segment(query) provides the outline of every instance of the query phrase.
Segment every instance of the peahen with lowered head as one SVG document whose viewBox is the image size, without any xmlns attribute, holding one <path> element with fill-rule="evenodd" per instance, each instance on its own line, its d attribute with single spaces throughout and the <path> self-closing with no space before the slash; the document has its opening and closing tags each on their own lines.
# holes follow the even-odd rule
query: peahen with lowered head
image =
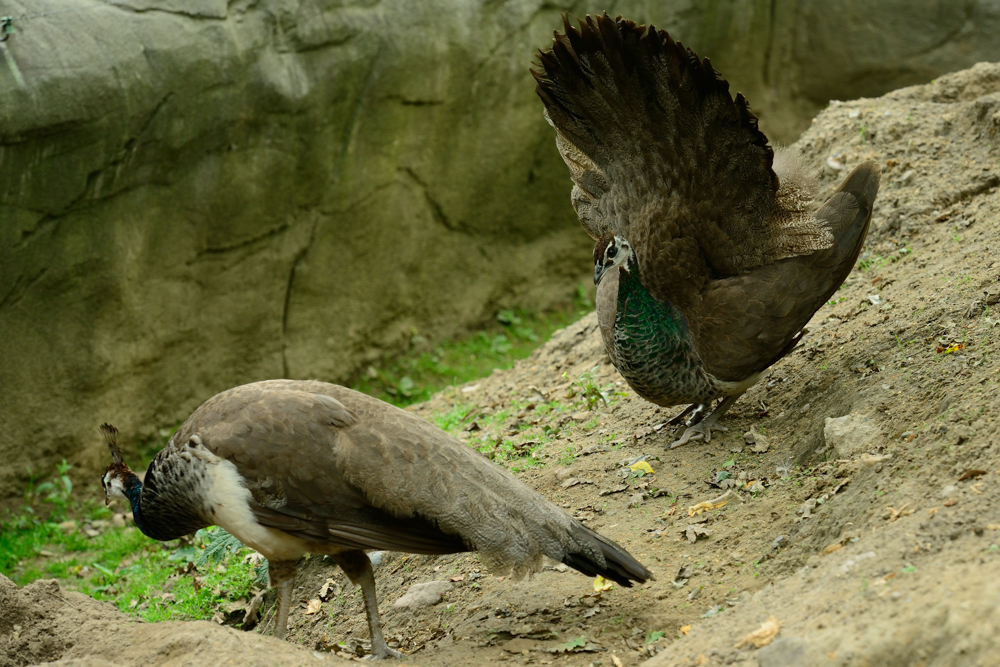
<svg viewBox="0 0 1000 667">
<path fill-rule="evenodd" d="M 573 26 L 565 19 L 563 33 L 556 32 L 552 49 L 540 52 L 534 74 L 547 119 L 556 131 L 556 143 L 574 181 L 571 198 L 582 225 L 595 242 L 594 259 L 599 325 L 610 359 L 637 394 L 658 405 L 692 404 L 670 422 L 678 423 L 691 412 L 686 431 L 670 448 L 727 428 L 718 423 L 725 411 L 771 366 L 795 347 L 808 321 L 848 277 L 865 240 L 880 179 L 880 166 L 870 161 L 857 166 L 831 198 L 817 210 L 812 198 L 816 179 L 808 178 L 796 155 L 787 149 L 774 153 L 741 93 L 734 98 L 714 67 L 665 33 L 605 14 Z M 719 405 L 706 417 L 708 406 L 721 397 Z"/>
<path fill-rule="evenodd" d="M 114 426 L 101 426 L 114 460 L 101 479 L 107 499 L 127 498 L 138 529 L 155 540 L 174 539 L 210 525 L 218 525 L 269 559 L 270 585 L 278 589 L 275 637 L 285 637 L 297 559 L 306 553 L 329 555 L 361 590 L 365 601 L 374 658 L 402 657 L 385 644 L 379 619 L 372 567 L 365 550 L 388 550 L 430 555 L 478 551 L 486 565 L 497 572 L 524 575 L 539 570 L 545 555 L 590 576 L 601 575 L 626 587 L 651 579 L 650 572 L 621 547 L 579 523 L 508 472 L 434 426 L 405 411 L 350 389 L 318 381 L 271 380 L 240 386 L 215 395 L 194 412 L 153 459 L 142 483 L 124 462 Z"/>
</svg>

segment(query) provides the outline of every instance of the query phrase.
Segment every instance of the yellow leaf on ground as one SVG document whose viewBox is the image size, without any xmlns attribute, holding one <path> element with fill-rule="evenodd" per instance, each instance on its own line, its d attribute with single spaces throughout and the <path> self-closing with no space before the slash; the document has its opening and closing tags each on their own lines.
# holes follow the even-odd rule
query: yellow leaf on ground
<svg viewBox="0 0 1000 667">
<path fill-rule="evenodd" d="M 648 462 L 644 461 L 640 461 L 633 464 L 630 469 L 633 471 L 641 471 L 647 474 L 653 474 L 654 471 Z"/>
<path fill-rule="evenodd" d="M 704 511 L 706 511 L 720 508 L 729 503 L 728 497 L 732 495 L 732 490 L 730 489 L 720 496 L 712 500 L 704 501 L 689 507 L 689 516 L 692 517 Z"/>
<path fill-rule="evenodd" d="M 747 635 L 736 644 L 734 648 L 741 648 L 748 644 L 753 644 L 756 648 L 760 648 L 771 643 L 780 630 L 781 624 L 779 620 L 774 616 L 770 616 L 757 630 Z"/>
<path fill-rule="evenodd" d="M 691 625 L 684 625 L 680 627 L 680 632 L 685 635 L 687 635 L 690 631 L 692 627 Z"/>
<path fill-rule="evenodd" d="M 305 613 L 307 615 L 311 615 L 316 613 L 320 611 L 322 604 L 321 599 L 313 599 L 308 601 Z"/>
<path fill-rule="evenodd" d="M 598 592 L 611 590 L 612 586 L 612 582 L 606 579 L 600 575 L 597 575 L 593 583 L 593 589 Z"/>
</svg>

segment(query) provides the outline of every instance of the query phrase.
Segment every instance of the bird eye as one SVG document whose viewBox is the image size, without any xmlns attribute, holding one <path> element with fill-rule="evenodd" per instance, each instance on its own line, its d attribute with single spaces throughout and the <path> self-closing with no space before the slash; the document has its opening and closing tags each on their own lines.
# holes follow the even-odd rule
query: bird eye
<svg viewBox="0 0 1000 667">
<path fill-rule="evenodd" d="M 606 252 L 606 256 L 609 258 L 614 258 L 617 253 L 617 248 L 613 245 L 608 248 Z"/>
</svg>

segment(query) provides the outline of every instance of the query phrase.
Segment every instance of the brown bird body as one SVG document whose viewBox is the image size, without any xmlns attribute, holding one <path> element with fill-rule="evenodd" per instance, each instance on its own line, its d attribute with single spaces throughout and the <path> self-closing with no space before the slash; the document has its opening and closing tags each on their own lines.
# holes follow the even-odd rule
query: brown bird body
<svg viewBox="0 0 1000 667">
<path fill-rule="evenodd" d="M 363 591 L 371 633 L 373 657 L 399 656 L 382 639 L 371 565 L 364 551 L 377 549 L 436 555 L 477 550 L 488 567 L 501 574 L 524 575 L 539 570 L 545 555 L 590 575 L 600 574 L 625 586 L 648 579 L 651 574 L 621 547 L 583 526 L 505 470 L 418 417 L 358 392 L 324 382 L 276 380 L 235 387 L 210 399 L 191 415 L 152 462 L 141 485 L 122 460 L 111 427 L 102 427 L 115 457 L 103 480 L 107 497 L 125 497 L 131 503 L 137 526 L 153 539 L 172 539 L 215 523 L 268 558 L 272 585 L 280 589 L 275 635 L 284 638 L 296 560 L 305 553 L 328 554 Z"/>
<path fill-rule="evenodd" d="M 729 86 L 708 63 L 661 31 L 603 15 L 556 33 L 552 50 L 540 52 L 536 86 L 574 184 L 571 198 L 584 229 L 597 241 L 594 258 L 598 316 L 606 348 L 614 364 L 639 395 L 659 405 L 692 404 L 678 419 L 697 407 L 699 413 L 714 399 L 725 398 L 710 417 L 688 429 L 674 447 L 694 437 L 709 439 L 724 411 L 774 363 L 794 348 L 810 318 L 834 293 L 852 269 L 866 236 L 881 171 L 875 163 L 861 163 L 818 211 L 813 201 L 814 183 L 791 151 L 773 151 L 742 95 L 730 96 Z"/>
</svg>

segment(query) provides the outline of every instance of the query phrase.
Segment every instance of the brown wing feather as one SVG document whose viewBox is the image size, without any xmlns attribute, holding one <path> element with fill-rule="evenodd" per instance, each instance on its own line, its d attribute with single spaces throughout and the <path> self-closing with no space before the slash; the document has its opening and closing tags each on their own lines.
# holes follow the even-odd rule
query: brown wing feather
<svg viewBox="0 0 1000 667">
<path fill-rule="evenodd" d="M 430 521 L 418 516 L 395 516 L 370 504 L 362 491 L 348 483 L 338 460 L 338 451 L 357 429 L 364 429 L 357 415 L 331 396 L 314 389 L 323 383 L 277 381 L 247 385 L 217 395 L 200 408 L 184 427 L 196 433 L 213 453 L 234 462 L 256 502 L 252 509 L 259 523 L 314 541 L 361 549 L 386 549 L 420 553 L 452 553 L 467 550 L 461 538 L 441 531 Z M 186 442 L 190 434 L 180 433 L 175 442 Z"/>
<path fill-rule="evenodd" d="M 880 169 L 876 163 L 864 163 L 854 170 L 816 216 L 830 231 L 836 242 L 831 248 L 803 257 L 788 258 L 733 278 L 708 282 L 700 306 L 689 319 L 698 351 L 709 372 L 723 380 L 740 381 L 768 367 L 789 351 L 789 346 L 816 311 L 830 298 L 851 271 L 865 239 L 880 181 Z"/>
<path fill-rule="evenodd" d="M 728 83 L 720 78 L 707 59 L 702 59 L 665 33 L 606 15 L 587 18 L 577 30 L 566 21 L 564 34 L 556 33 L 552 49 L 539 54 L 536 89 L 557 132 L 557 142 L 575 181 L 573 199 L 586 230 L 595 237 L 611 232 L 624 236 L 637 252 L 643 284 L 657 298 L 684 309 L 695 303 L 706 280 L 731 276 L 779 259 L 830 246 L 831 238 L 816 224 L 796 218 L 794 225 L 774 211 L 778 180 L 772 168 L 773 152 L 742 95 L 730 96 Z"/>
<path fill-rule="evenodd" d="M 354 548 L 379 548 L 422 553 L 444 553 L 476 549 L 490 568 L 521 574 L 540 569 L 542 555 L 584 563 L 625 585 L 651 576 L 634 558 L 605 538 L 593 538 L 581 525 L 503 469 L 416 416 L 358 392 L 322 382 L 277 380 L 236 387 L 209 400 L 190 417 L 173 440 L 184 442 L 196 432 L 211 451 L 234 462 L 255 499 L 254 515 L 264 524 L 311 539 Z"/>
</svg>

